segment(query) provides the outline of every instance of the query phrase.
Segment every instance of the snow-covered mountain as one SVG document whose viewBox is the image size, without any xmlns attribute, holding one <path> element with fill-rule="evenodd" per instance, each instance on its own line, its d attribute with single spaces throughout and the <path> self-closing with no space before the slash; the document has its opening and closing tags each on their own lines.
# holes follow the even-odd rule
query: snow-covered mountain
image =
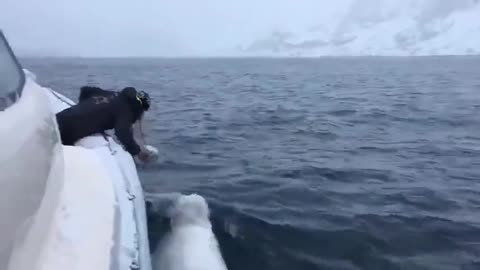
<svg viewBox="0 0 480 270">
<path fill-rule="evenodd" d="M 334 55 L 453 55 L 480 54 L 480 0 L 354 0 L 343 16 L 336 21 L 331 21 L 327 24 L 313 24 L 303 29 L 274 29 L 267 35 L 238 46 L 238 50 L 242 55 L 269 56 L 311 56 Z"/>
</svg>

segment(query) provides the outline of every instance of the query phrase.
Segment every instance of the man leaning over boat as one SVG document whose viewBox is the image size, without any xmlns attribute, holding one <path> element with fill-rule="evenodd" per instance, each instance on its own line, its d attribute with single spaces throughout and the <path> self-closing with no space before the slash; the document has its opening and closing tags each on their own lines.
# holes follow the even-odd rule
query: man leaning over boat
<svg viewBox="0 0 480 270">
<path fill-rule="evenodd" d="M 62 142 L 65 145 L 74 145 L 76 141 L 85 137 L 98 133 L 103 134 L 107 130 L 113 129 L 117 138 L 124 147 L 132 156 L 136 157 L 143 162 L 148 162 L 152 156 L 152 152 L 144 146 L 144 141 L 141 145 L 134 139 L 132 126 L 137 122 L 141 133 L 141 120 L 145 112 L 149 110 L 151 101 L 147 92 L 139 91 L 132 87 L 127 87 L 119 92 L 106 90 L 96 87 L 85 86 L 81 88 L 78 104 L 72 106 L 56 114 Z M 140 136 L 142 140 L 144 136 Z"/>
</svg>

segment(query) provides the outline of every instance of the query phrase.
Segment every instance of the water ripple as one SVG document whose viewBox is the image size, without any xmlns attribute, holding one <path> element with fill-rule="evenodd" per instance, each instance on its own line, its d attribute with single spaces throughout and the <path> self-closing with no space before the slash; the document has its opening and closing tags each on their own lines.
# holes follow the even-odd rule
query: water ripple
<svg viewBox="0 0 480 270">
<path fill-rule="evenodd" d="M 160 149 L 159 164 L 139 169 L 142 181 L 149 194 L 157 195 L 170 192 L 199 193 L 207 198 L 212 209 L 213 225 L 229 269 L 261 269 L 265 270 L 298 269 L 409 269 L 480 269 L 480 198 L 480 160 L 479 113 L 480 57 L 420 58 L 231 59 L 23 59 L 22 63 L 37 74 L 41 83 L 76 99 L 80 85 L 87 83 L 116 89 L 129 85 L 150 91 L 154 103 L 145 120 L 146 140 Z M 152 249 L 168 228 L 162 208 L 149 212 L 149 226 Z"/>
</svg>

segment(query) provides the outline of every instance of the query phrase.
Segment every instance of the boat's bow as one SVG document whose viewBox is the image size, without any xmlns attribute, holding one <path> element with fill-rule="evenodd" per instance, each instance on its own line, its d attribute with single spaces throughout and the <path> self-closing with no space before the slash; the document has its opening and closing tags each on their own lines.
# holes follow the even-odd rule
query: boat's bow
<svg viewBox="0 0 480 270">
<path fill-rule="evenodd" d="M 107 140 L 102 136 L 92 136 L 78 142 L 76 146 L 61 146 L 54 114 L 74 103 L 60 94 L 37 84 L 34 74 L 22 70 L 0 31 L 0 111 L 0 140 L 2 147 L 0 154 L 1 185 L 0 194 L 0 213 L 3 217 L 0 222 L 0 269 L 20 270 L 45 269 L 96 269 L 100 270 L 113 269 L 151 269 L 143 193 L 132 157 L 111 138 Z"/>
</svg>

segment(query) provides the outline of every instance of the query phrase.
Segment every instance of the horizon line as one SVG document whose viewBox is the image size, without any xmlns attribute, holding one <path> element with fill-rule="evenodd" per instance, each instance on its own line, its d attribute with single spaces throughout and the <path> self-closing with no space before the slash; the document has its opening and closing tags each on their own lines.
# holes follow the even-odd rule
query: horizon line
<svg viewBox="0 0 480 270">
<path fill-rule="evenodd" d="M 285 55 L 280 56 L 272 55 L 273 56 L 265 55 L 259 55 L 237 56 L 233 55 L 217 56 L 194 56 L 196 55 L 188 56 L 82 56 L 64 55 L 66 56 L 58 55 L 18 55 L 17 58 L 24 59 L 310 59 L 333 58 L 414 58 L 437 57 L 476 57 L 480 56 L 480 53 L 476 54 L 456 54 L 422 55 L 329 55 L 307 56 L 291 56 Z"/>
</svg>

